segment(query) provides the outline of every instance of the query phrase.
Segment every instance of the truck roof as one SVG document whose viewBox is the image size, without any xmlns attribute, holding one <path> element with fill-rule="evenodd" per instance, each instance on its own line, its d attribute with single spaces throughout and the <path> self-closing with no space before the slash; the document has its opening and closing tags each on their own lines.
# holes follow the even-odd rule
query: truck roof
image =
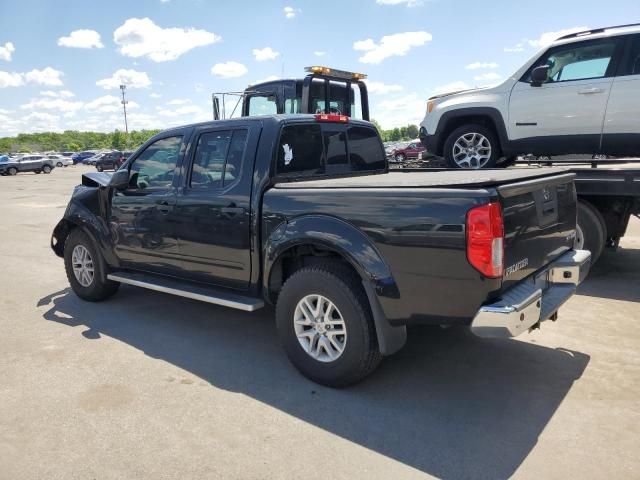
<svg viewBox="0 0 640 480">
<path fill-rule="evenodd" d="M 640 33 L 640 24 L 631 24 L 627 25 L 623 25 L 606 27 L 576 32 L 562 36 L 556 39 L 552 44 L 553 45 L 567 44 L 592 39 L 604 38 L 612 36 L 626 35 L 636 33 Z"/>
<path fill-rule="evenodd" d="M 227 119 L 215 120 L 182 125 L 164 130 L 164 132 L 168 132 L 181 130 L 187 128 L 205 127 L 209 126 L 213 127 L 226 125 L 233 126 L 233 124 L 240 123 L 254 122 L 280 124 L 294 122 L 314 122 L 318 121 L 315 114 L 276 114 L 274 115 L 266 115 L 243 117 L 239 117 Z M 372 123 L 362 120 L 349 118 L 347 123 L 366 126 L 373 126 Z M 323 123 L 327 122 L 326 119 Z"/>
</svg>

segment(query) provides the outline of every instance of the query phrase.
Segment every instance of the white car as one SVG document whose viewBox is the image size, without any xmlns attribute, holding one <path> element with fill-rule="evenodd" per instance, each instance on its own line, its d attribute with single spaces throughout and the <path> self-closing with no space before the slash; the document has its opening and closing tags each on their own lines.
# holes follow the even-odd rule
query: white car
<svg viewBox="0 0 640 480">
<path fill-rule="evenodd" d="M 444 94 L 429 99 L 426 114 L 420 129 L 420 138 L 427 150 L 436 155 L 444 157 L 451 168 L 491 168 L 501 160 L 511 162 L 519 154 L 550 155 L 579 154 L 625 156 L 640 156 L 640 24 L 598 29 L 563 36 L 548 47 L 540 51 L 507 80 L 497 86 Z"/>
<path fill-rule="evenodd" d="M 66 167 L 72 165 L 73 165 L 73 161 L 69 158 L 62 155 L 54 154 L 49 154 L 48 153 L 47 158 L 51 160 L 56 167 Z"/>
</svg>

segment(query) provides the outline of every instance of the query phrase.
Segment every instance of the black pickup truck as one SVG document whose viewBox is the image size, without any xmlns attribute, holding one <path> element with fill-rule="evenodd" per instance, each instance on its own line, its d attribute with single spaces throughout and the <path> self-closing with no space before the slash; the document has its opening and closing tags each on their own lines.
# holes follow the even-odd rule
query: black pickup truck
<svg viewBox="0 0 640 480">
<path fill-rule="evenodd" d="M 562 169 L 539 169 L 421 172 L 413 175 L 389 172 L 382 143 L 372 124 L 335 114 L 260 116 L 204 123 L 166 130 L 145 143 L 115 174 L 87 173 L 75 189 L 64 216 L 53 232 L 50 246 L 64 260 L 68 279 L 76 295 L 95 302 L 112 296 L 123 283 L 253 312 L 268 303 L 276 305 L 276 324 L 282 344 L 292 363 L 306 376 L 328 386 L 343 386 L 356 382 L 375 369 L 382 357 L 395 352 L 405 344 L 407 324 L 468 325 L 479 336 L 511 337 L 538 326 L 541 321 L 556 318 L 558 309 L 574 292 L 590 268 L 590 252 L 575 249 L 576 195 L 572 174 Z"/>
</svg>

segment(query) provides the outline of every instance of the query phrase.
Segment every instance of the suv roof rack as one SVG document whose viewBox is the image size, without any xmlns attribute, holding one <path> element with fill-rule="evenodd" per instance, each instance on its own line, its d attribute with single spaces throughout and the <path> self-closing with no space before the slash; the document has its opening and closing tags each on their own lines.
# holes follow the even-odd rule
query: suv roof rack
<svg viewBox="0 0 640 480">
<path fill-rule="evenodd" d="M 572 38 L 588 35 L 599 33 L 602 33 L 607 30 L 614 29 L 630 27 L 640 26 L 640 23 L 634 23 L 632 24 L 628 24 L 612 26 L 582 31 L 569 34 L 560 37 L 555 40 L 557 41 Z"/>
</svg>

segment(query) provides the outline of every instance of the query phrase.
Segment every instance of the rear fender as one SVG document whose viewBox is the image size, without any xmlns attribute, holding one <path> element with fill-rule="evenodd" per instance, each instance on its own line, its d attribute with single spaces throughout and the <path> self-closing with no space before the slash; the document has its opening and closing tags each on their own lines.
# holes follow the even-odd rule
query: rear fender
<svg viewBox="0 0 640 480">
<path fill-rule="evenodd" d="M 321 215 L 310 215 L 297 218 L 281 226 L 272 232 L 265 244 L 263 287 L 266 299 L 272 298 L 270 289 L 272 270 L 283 254 L 296 246 L 305 245 L 312 245 L 333 251 L 350 263 L 360 276 L 369 301 L 375 324 L 379 347 L 383 355 L 389 355 L 400 349 L 406 341 L 406 330 L 405 326 L 395 327 L 390 325 L 380 306 L 379 297 L 399 298 L 399 290 L 389 267 L 368 237 L 354 226 L 342 220 L 333 217 Z"/>
</svg>

